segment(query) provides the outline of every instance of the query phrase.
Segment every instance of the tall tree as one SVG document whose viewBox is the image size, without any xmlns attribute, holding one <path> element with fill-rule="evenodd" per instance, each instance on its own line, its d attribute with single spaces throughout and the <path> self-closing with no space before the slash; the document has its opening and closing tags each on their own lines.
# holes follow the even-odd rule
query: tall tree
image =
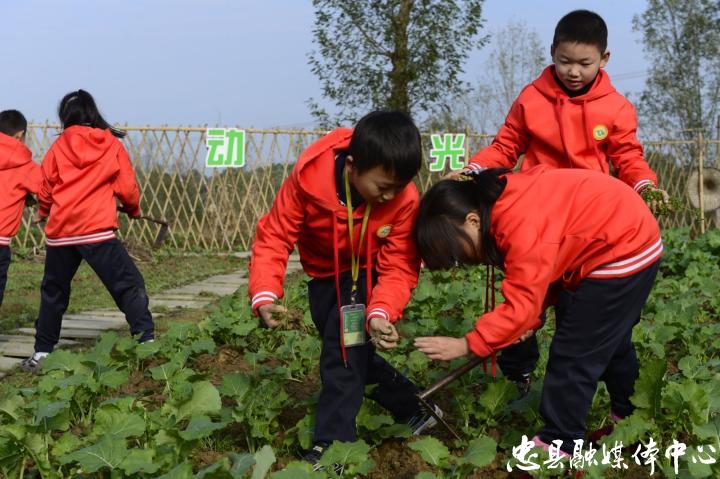
<svg viewBox="0 0 720 479">
<path fill-rule="evenodd" d="M 651 64 L 645 86 L 640 98 L 639 107 L 642 128 L 647 132 L 649 127 L 657 134 L 672 134 L 681 129 L 684 137 L 691 138 L 697 133 L 691 130 L 702 128 L 708 131 L 715 126 L 718 119 L 718 103 L 720 99 L 720 3 L 716 0 L 648 0 L 647 8 L 642 15 L 636 15 L 633 20 L 634 30 L 642 33 L 646 52 Z"/>
<path fill-rule="evenodd" d="M 313 72 L 320 80 L 324 97 L 335 105 L 338 114 L 331 116 L 313 100 L 309 102 L 315 117 L 325 126 L 339 121 L 352 122 L 368 110 L 381 108 L 398 109 L 417 116 L 428 113 L 468 89 L 468 85 L 459 79 L 463 64 L 472 50 L 482 45 L 485 39 L 479 35 L 482 25 L 482 0 L 313 0 L 315 15 L 314 41 L 316 48 L 308 56 Z"/>
</svg>

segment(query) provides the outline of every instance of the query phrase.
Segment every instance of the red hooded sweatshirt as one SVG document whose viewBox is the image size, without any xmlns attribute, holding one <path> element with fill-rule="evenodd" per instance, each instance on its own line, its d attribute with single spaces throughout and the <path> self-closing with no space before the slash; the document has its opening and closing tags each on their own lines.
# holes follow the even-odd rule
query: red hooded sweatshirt
<svg viewBox="0 0 720 479">
<path fill-rule="evenodd" d="M 577 168 L 608 172 L 610 163 L 620 179 L 637 191 L 650 184 L 657 186 L 657 177 L 643 158 L 643 149 L 636 136 L 637 124 L 636 112 L 631 103 L 614 89 L 606 72 L 601 69 L 588 93 L 570 98 L 554 78 L 554 66 L 548 66 L 536 80 L 524 88 L 511 107 L 504 124 L 500 129 L 491 145 L 481 150 L 469 160 L 467 168 L 476 169 L 500 167 L 513 168 L 521 155 L 525 154 L 521 169 L 526 169 L 541 164 L 556 168 Z"/>
<path fill-rule="evenodd" d="M 40 187 L 41 179 L 40 167 L 32 161 L 32 154 L 25 144 L 10 136 L 0 133 L 0 246 L 7 246 L 20 227 L 26 197 L 29 193 L 37 194 Z"/>
<path fill-rule="evenodd" d="M 507 185 L 492 209 L 490 230 L 503 257 L 505 277 L 501 285 L 504 302 L 478 319 L 473 331 L 466 335 L 470 349 L 478 356 L 485 357 L 513 343 L 526 331 L 541 326 L 538 317 L 545 306 L 555 302 L 550 293 L 560 287 L 574 289 L 584 278 L 603 279 L 629 276 L 643 270 L 659 259 L 663 250 L 659 227 L 654 217 L 641 198 L 618 179 L 596 172 L 584 170 L 552 169 L 546 166 L 538 166 L 519 173 L 506 175 Z"/>
<path fill-rule="evenodd" d="M 60 246 L 97 243 L 114 238 L 118 223 L 115 196 L 119 199 L 130 216 L 138 216 L 140 212 L 139 202 L 140 196 L 133 169 L 127 152 L 121 143 L 110 131 L 83 126 L 72 126 L 65 129 L 49 150 L 42 163 L 43 182 L 38 196 L 41 216 L 50 216 L 45 229 L 47 246 Z"/>
<path fill-rule="evenodd" d="M 297 242 L 302 265 L 306 273 L 313 278 L 329 278 L 350 270 L 351 258 L 346 207 L 338 201 L 335 183 L 335 161 L 338 154 L 348 150 L 353 130 L 341 128 L 333 131 L 308 147 L 302 154 L 290 175 L 281 186 L 270 212 L 258 220 L 249 269 L 249 290 L 253 310 L 272 302 L 283 295 L 283 283 L 288 257 Z M 412 234 L 419 198 L 417 188 L 410 183 L 388 203 L 373 205 L 360 254 L 361 264 L 367 271 L 368 309 L 367 318 L 382 317 L 394 322 L 399 318 L 411 295 L 411 291 L 417 284 L 419 261 Z M 357 244 L 366 203 L 354 209 L 354 239 Z M 371 284 L 372 270 L 376 271 L 378 279 L 374 289 Z"/>
</svg>

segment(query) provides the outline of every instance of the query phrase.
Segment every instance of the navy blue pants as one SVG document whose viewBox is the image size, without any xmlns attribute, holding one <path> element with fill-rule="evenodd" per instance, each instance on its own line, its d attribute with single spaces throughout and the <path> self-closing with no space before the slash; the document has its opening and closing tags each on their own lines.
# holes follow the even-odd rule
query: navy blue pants
<svg viewBox="0 0 720 479">
<path fill-rule="evenodd" d="M 558 439 L 563 441 L 562 449 L 572 455 L 574 440 L 584 438 L 586 430 L 586 419 L 599 381 L 604 381 L 610 396 L 612 412 L 622 417 L 630 415 L 634 408 L 630 401 L 635 382 L 639 375 L 639 366 L 634 346 L 631 340 L 633 327 L 639 322 L 641 312 L 652 288 L 659 266 L 659 261 L 630 277 L 603 280 L 587 279 L 581 282 L 575 291 L 562 290 L 556 304 L 556 331 L 552 339 L 539 410 L 545 424 L 538 435 L 546 444 Z"/>
<path fill-rule="evenodd" d="M 0 246 L 0 307 L 3 301 L 5 288 L 6 287 L 8 270 L 11 262 L 11 251 L 9 246 Z"/>
<path fill-rule="evenodd" d="M 317 407 L 314 443 L 340 441 L 351 442 L 357 440 L 356 417 L 362 404 L 366 385 L 377 385 L 368 396 L 389 411 L 399 423 L 406 421 L 419 412 L 421 408 L 415 395 L 420 389 L 378 355 L 370 340 L 365 345 L 347 348 L 347 368 L 343 362 L 340 339 L 340 322 L 334 278 L 310 280 L 308 287 L 311 315 L 323 341 L 320 359 L 320 371 L 322 386 Z M 348 305 L 352 282 L 350 273 L 340 275 L 341 302 Z M 358 282 L 358 303 L 366 303 L 365 275 L 361 273 Z"/>
<path fill-rule="evenodd" d="M 41 302 L 39 314 L 36 321 L 35 352 L 51 352 L 60 338 L 62 318 L 69 304 L 72 280 L 82 260 L 86 261 L 96 273 L 113 298 L 119 309 L 124 313 L 132 334 L 143 341 L 153 338 L 154 332 L 154 324 L 148 307 L 149 301 L 145 289 L 144 279 L 121 243 L 115 239 L 94 244 L 51 247 L 46 248 L 45 270 L 41 288 Z"/>
<path fill-rule="evenodd" d="M 532 373 L 540 357 L 536 334 L 533 334 L 531 337 L 519 343 L 510 345 L 501 350 L 501 354 L 497 358 L 498 365 L 504 376 L 511 380 L 516 381 L 520 380 L 526 375 Z M 544 311 L 540 317 L 541 322 L 544 326 L 547 317 Z"/>
</svg>

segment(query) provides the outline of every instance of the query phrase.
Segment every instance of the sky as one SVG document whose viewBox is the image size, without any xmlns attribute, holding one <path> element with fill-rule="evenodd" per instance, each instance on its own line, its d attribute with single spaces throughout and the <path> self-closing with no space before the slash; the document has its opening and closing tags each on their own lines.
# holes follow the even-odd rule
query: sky
<svg viewBox="0 0 720 479">
<path fill-rule="evenodd" d="M 71 0 L 0 0 L 3 27 L 0 31 L 3 66 L 0 75 L 0 109 L 17 108 L 29 119 L 56 121 L 56 106 L 65 93 L 82 87 L 92 93 L 107 121 L 135 125 L 216 125 L 249 128 L 311 128 L 314 124 L 306 101 L 312 97 L 322 102 L 321 87 L 308 66 L 307 55 L 312 49 L 313 8 L 310 0 Z M 580 7 L 600 13 L 608 23 L 611 58 L 607 68 L 616 87 L 623 93 L 638 94 L 642 89 L 646 67 L 639 34 L 632 32 L 632 17 L 645 9 L 645 1 L 635 0 L 576 1 L 486 0 L 483 7 L 486 33 L 499 29 L 512 20 L 521 20 L 537 31 L 548 52 L 554 27 L 561 15 Z M 486 47 L 470 53 L 463 79 L 473 83 L 490 50 Z"/>
</svg>

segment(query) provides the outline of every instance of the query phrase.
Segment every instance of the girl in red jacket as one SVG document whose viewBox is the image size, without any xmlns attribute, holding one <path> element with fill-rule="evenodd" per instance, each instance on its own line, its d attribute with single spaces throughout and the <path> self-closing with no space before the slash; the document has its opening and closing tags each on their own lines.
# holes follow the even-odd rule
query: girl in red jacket
<svg viewBox="0 0 720 479">
<path fill-rule="evenodd" d="M 44 276 L 41 288 L 41 305 L 36 324 L 35 354 L 21 363 L 24 369 L 37 371 L 43 358 L 52 351 L 60 336 L 62 317 L 69 303 L 71 281 L 82 260 L 86 260 L 103 282 L 129 323 L 131 332 L 141 343 L 154 338 L 154 324 L 148 308 L 148 301 L 143 278 L 114 232 L 118 229 L 116 197 L 123 209 L 130 217 L 140 217 L 139 190 L 127 152 L 119 140 L 126 134 L 110 126 L 100 114 L 91 95 L 82 89 L 65 95 L 59 106 L 59 116 L 63 131 L 48 151 L 41 165 L 43 180 L 38 197 L 39 207 L 38 220 L 48 219 L 45 229 L 47 247 Z"/>
<path fill-rule="evenodd" d="M 598 172 L 538 166 L 516 175 L 493 169 L 470 175 L 468 181 L 452 180 L 442 181 L 432 187 L 421 200 L 415 234 L 420 255 L 429 268 L 442 269 L 467 264 L 488 264 L 503 268 L 505 275 L 501 288 L 504 301 L 493 310 L 478 318 L 474 329 L 462 338 L 438 337 L 417 338 L 414 344 L 432 360 L 449 360 L 470 354 L 486 357 L 517 341 L 529 330 L 540 326 L 539 315 L 546 305 L 555 304 L 556 331 L 551 344 L 539 410 L 545 424 L 535 438 L 536 444 L 544 447 L 556 440 L 562 441 L 562 450 L 572 455 L 574 440 L 584 438 L 586 417 L 599 381 L 605 381 L 611 400 L 611 413 L 615 418 L 629 416 L 634 409 L 630 401 L 639 368 L 631 336 L 654 281 L 663 247 L 657 222 L 640 197 L 621 181 Z"/>
</svg>

